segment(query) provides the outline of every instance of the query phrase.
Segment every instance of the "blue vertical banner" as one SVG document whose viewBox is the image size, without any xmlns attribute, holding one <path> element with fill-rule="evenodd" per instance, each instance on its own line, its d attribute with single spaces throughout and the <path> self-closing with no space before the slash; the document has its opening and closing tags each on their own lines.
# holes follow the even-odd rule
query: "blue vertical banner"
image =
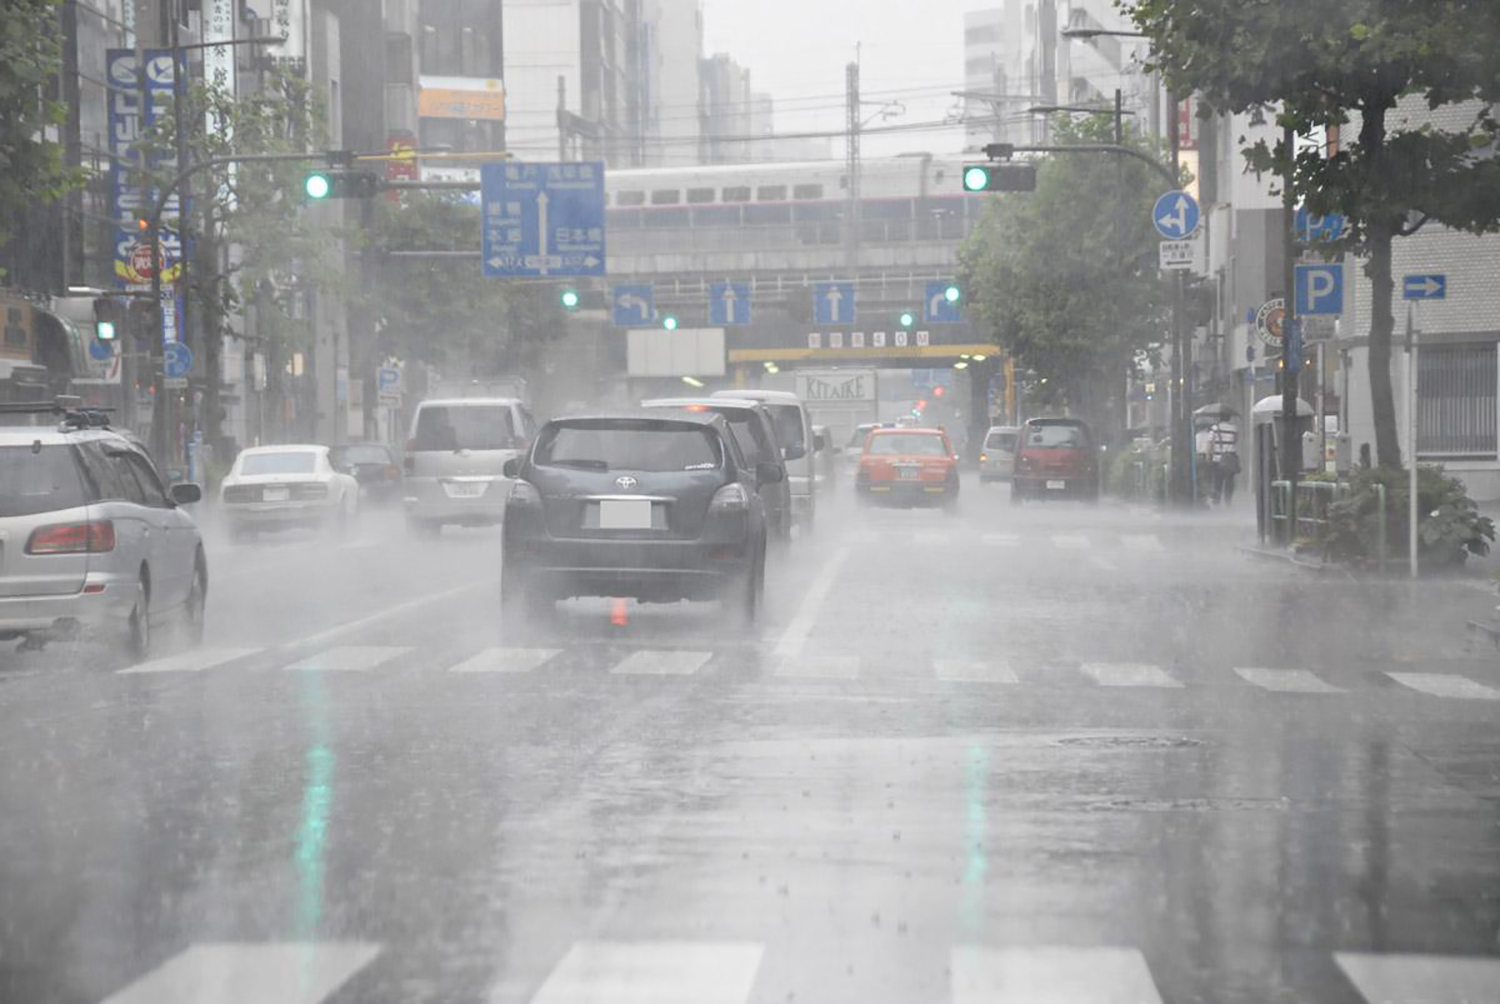
<svg viewBox="0 0 1500 1004">
<path fill-rule="evenodd" d="M 169 50 L 145 49 L 146 65 L 145 82 L 146 108 L 140 108 L 140 82 L 134 49 L 107 49 L 106 70 L 110 88 L 107 97 L 110 163 L 109 176 L 109 214 L 114 221 L 115 279 L 124 288 L 140 290 L 151 286 L 152 253 L 146 234 L 137 223 L 149 214 L 161 192 L 154 184 L 147 193 L 148 203 L 142 204 L 140 179 L 136 171 L 140 163 L 139 142 L 145 130 L 171 113 L 173 62 Z M 180 235 L 175 227 L 162 227 L 163 283 L 173 283 L 179 274 L 182 251 Z M 172 176 L 177 170 L 174 152 L 151 156 L 146 166 L 157 176 Z M 163 221 L 179 219 L 183 211 L 175 192 L 167 202 L 162 215 Z"/>
</svg>

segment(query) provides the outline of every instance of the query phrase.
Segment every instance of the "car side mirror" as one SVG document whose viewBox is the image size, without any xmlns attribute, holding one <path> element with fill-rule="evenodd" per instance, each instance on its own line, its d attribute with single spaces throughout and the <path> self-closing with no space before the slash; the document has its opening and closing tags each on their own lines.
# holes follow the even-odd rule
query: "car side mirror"
<svg viewBox="0 0 1500 1004">
<path fill-rule="evenodd" d="M 504 476 L 508 478 L 515 478 L 519 476 L 520 470 L 520 462 L 519 458 L 511 458 L 504 463 L 502 470 Z"/>
<path fill-rule="evenodd" d="M 819 433 L 814 436 L 814 449 L 818 452 L 825 451 L 828 447 L 828 442 L 825 434 Z"/>
<path fill-rule="evenodd" d="M 169 496 L 174 504 L 185 505 L 200 502 L 203 496 L 202 488 L 199 484 L 191 482 L 182 482 L 171 486 L 169 490 Z"/>
<path fill-rule="evenodd" d="M 762 484 L 776 484 L 784 481 L 784 470 L 778 463 L 763 461 L 756 465 L 756 474 L 758 481 Z"/>
<path fill-rule="evenodd" d="M 806 450 L 804 446 L 798 445 L 783 447 L 783 456 L 784 460 L 792 461 L 800 459 L 806 456 Z"/>
</svg>

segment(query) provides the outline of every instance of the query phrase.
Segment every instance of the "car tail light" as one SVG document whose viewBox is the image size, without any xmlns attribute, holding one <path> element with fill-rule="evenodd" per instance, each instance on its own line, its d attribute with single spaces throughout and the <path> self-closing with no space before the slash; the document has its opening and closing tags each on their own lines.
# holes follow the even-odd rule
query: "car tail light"
<svg viewBox="0 0 1500 1004">
<path fill-rule="evenodd" d="M 401 468 L 393 464 L 385 466 L 385 476 L 387 480 L 398 480 L 401 476 Z"/>
<path fill-rule="evenodd" d="M 103 520 L 80 523 L 56 524 L 41 527 L 33 531 L 26 546 L 26 553 L 34 555 L 96 553 L 111 552 L 115 546 L 115 531 L 112 521 Z"/>
<path fill-rule="evenodd" d="M 537 488 L 528 481 L 518 478 L 513 481 L 508 501 L 509 505 L 520 507 L 535 507 L 541 505 L 541 497 Z"/>
<path fill-rule="evenodd" d="M 301 483 L 292 486 L 292 496 L 297 499 L 307 500 L 327 498 L 328 494 L 328 486 L 321 483 Z"/>
<path fill-rule="evenodd" d="M 980 458 L 980 462 L 983 463 L 988 462 L 988 455 L 985 453 L 981 453 Z"/>
<path fill-rule="evenodd" d="M 748 494 L 742 485 L 736 482 L 726 485 L 718 490 L 713 497 L 709 508 L 710 512 L 734 512 L 748 510 L 750 502 Z"/>
</svg>

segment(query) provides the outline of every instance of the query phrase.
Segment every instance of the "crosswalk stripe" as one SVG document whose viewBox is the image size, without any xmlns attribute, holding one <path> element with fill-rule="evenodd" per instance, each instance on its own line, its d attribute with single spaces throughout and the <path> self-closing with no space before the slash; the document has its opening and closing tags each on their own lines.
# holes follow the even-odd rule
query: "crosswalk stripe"
<svg viewBox="0 0 1500 1004">
<path fill-rule="evenodd" d="M 953 1004 L 1132 1004 L 1162 1004 L 1160 996 L 1142 952 L 1134 948 L 1050 946 L 1004 948 L 958 946 L 949 952 Z"/>
<path fill-rule="evenodd" d="M 199 648 L 146 662 L 115 671 L 119 675 L 125 675 L 182 672 L 195 672 L 214 668 L 261 651 L 259 648 Z"/>
<path fill-rule="evenodd" d="M 602 942 L 576 942 L 552 971 L 530 1004 L 605 1004 L 610 1001 L 634 1004 L 743 1004 L 748 999 L 763 955 L 763 945 L 746 942 Z"/>
<path fill-rule="evenodd" d="M 1002 663 L 958 660 L 936 660 L 935 665 L 936 674 L 939 679 L 952 682 L 974 682 L 1004 684 L 1017 684 L 1021 682 L 1017 675 L 1009 666 Z"/>
<path fill-rule="evenodd" d="M 1500 959 L 1485 957 L 1470 957 L 1415 954 L 1372 954 L 1336 952 L 1334 956 L 1338 965 L 1369 1004 L 1474 1004 L 1496 1000 L 1500 993 Z"/>
<path fill-rule="evenodd" d="M 1089 546 L 1089 540 L 1086 536 L 1078 535 L 1055 535 L 1051 538 L 1053 543 L 1057 548 L 1067 550 L 1086 550 Z"/>
<path fill-rule="evenodd" d="M 1118 571 L 1118 565 L 1111 559 L 1105 556 L 1096 554 L 1089 556 L 1088 561 L 1089 565 L 1095 569 L 1106 573 Z"/>
<path fill-rule="evenodd" d="M 914 543 L 921 545 L 944 544 L 949 542 L 951 538 L 951 533 L 940 531 L 917 531 L 914 536 Z"/>
<path fill-rule="evenodd" d="M 1163 545 L 1159 538 L 1154 535 L 1128 534 L 1122 537 L 1125 548 L 1130 550 L 1141 551 L 1163 551 Z"/>
<path fill-rule="evenodd" d="M 982 535 L 982 539 L 983 543 L 989 546 L 1008 547 L 1014 547 L 1018 545 L 1020 539 L 1018 535 L 1012 534 L 988 533 Z"/>
<path fill-rule="evenodd" d="M 860 659 L 856 656 L 800 656 L 781 660 L 775 672 L 775 676 L 780 678 L 853 679 L 859 675 Z"/>
<path fill-rule="evenodd" d="M 1344 689 L 1330 685 L 1311 672 L 1300 669 L 1235 668 L 1234 672 L 1252 685 L 1273 691 L 1318 694 L 1331 694 L 1346 693 Z"/>
<path fill-rule="evenodd" d="M 410 647 L 392 646 L 342 646 L 329 649 L 287 666 L 287 671 L 365 671 L 410 652 Z"/>
<path fill-rule="evenodd" d="M 488 648 L 449 668 L 451 672 L 462 673 L 527 673 L 561 653 L 560 649 Z"/>
<path fill-rule="evenodd" d="M 377 956 L 380 950 L 378 945 L 353 942 L 294 942 L 286 943 L 206 943 L 193 945 L 103 1002 L 109 1004 L 318 1004 Z"/>
<path fill-rule="evenodd" d="M 1409 688 L 1438 697 L 1474 700 L 1500 700 L 1500 689 L 1492 688 L 1455 674 L 1388 672 L 1390 678 Z"/>
<path fill-rule="evenodd" d="M 712 658 L 713 653 L 704 651 L 644 649 L 634 652 L 612 668 L 611 673 L 619 675 L 693 675 Z"/>
<path fill-rule="evenodd" d="M 1184 685 L 1157 666 L 1146 664 L 1089 663 L 1081 667 L 1082 672 L 1094 679 L 1099 685 L 1109 687 L 1139 687 L 1180 688 Z"/>
</svg>

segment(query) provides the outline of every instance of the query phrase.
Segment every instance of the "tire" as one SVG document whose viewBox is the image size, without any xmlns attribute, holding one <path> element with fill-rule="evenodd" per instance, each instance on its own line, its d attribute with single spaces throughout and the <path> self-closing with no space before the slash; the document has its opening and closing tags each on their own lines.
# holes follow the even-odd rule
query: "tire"
<svg viewBox="0 0 1500 1004">
<path fill-rule="evenodd" d="M 957 495 L 955 495 L 943 500 L 942 507 L 945 515 L 949 517 L 957 517 L 959 509 L 959 501 Z"/>
<path fill-rule="evenodd" d="M 250 527 L 240 526 L 236 526 L 231 531 L 231 539 L 234 544 L 242 546 L 249 546 L 254 544 L 258 538 L 258 534 L 256 530 Z"/>
<path fill-rule="evenodd" d="M 440 535 L 441 526 L 435 523 L 408 517 L 406 521 L 406 530 L 411 536 L 428 540 L 436 539 Z"/>
<path fill-rule="evenodd" d="M 200 647 L 204 636 L 208 582 L 201 551 L 195 560 L 192 585 L 185 603 L 182 630 L 183 637 L 188 647 Z"/>
<path fill-rule="evenodd" d="M 524 566 L 502 559 L 500 601 L 502 630 L 512 636 L 523 634 L 546 622 L 555 612 L 556 601 L 549 596 L 538 592 L 533 584 L 526 582 L 526 571 Z"/>
<path fill-rule="evenodd" d="M 1021 505 L 1024 501 L 1024 494 L 1019 484 L 1013 482 L 1011 487 L 1010 500 L 1011 504 L 1017 506 Z"/>
<path fill-rule="evenodd" d="M 750 566 L 734 585 L 730 595 L 730 602 L 737 625 L 741 631 L 752 631 L 759 621 L 764 593 L 765 547 L 763 541 Z"/>
<path fill-rule="evenodd" d="M 151 655 L 153 642 L 149 615 L 150 601 L 149 577 L 143 567 L 137 586 L 136 600 L 129 616 L 125 632 L 126 654 L 132 664 L 146 661 Z"/>
</svg>

